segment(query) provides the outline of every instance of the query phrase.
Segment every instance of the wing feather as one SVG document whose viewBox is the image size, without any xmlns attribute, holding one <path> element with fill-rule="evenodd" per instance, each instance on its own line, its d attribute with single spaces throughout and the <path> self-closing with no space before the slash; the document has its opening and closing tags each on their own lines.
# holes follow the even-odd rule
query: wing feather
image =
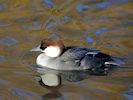
<svg viewBox="0 0 133 100">
<path fill-rule="evenodd" d="M 88 52 L 92 52 L 96 51 L 94 52 L 98 51 L 90 48 L 85 48 L 73 46 L 72 47 L 68 47 L 64 53 L 62 54 L 61 59 L 64 61 L 78 61 L 79 60 L 80 61 L 84 56 L 85 58 L 85 56 Z"/>
</svg>

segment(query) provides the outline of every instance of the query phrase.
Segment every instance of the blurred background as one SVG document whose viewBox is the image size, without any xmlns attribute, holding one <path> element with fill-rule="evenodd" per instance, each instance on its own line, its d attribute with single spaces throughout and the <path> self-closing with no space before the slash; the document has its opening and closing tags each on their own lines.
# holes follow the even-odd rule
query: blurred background
<svg viewBox="0 0 133 100">
<path fill-rule="evenodd" d="M 131 0 L 0 0 L 0 100 L 65 100 L 133 100 L 133 1 Z M 64 41 L 65 45 L 77 45 L 87 47 L 95 48 L 105 53 L 125 58 L 125 64 L 116 69 L 112 71 L 106 76 L 102 76 L 88 75 L 83 81 L 70 82 L 68 78 L 62 80 L 62 85 L 56 88 L 50 88 L 41 86 L 36 80 L 34 76 L 39 75 L 31 66 L 36 63 L 35 62 L 38 53 L 31 53 L 29 50 L 38 45 L 44 37 L 60 37 Z"/>
</svg>

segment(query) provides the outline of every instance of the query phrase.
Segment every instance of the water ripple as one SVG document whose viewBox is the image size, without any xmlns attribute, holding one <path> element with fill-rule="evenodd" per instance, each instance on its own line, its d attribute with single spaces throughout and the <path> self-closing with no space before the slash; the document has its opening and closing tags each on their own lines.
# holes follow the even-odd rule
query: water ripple
<svg viewBox="0 0 133 100">
<path fill-rule="evenodd" d="M 89 8 L 91 8 L 91 6 L 80 3 L 76 6 L 76 10 L 79 12 L 80 12 Z"/>
<path fill-rule="evenodd" d="M 4 20 L 0 20 L 0 27 L 6 27 L 11 25 L 11 23 L 3 21 Z"/>
<path fill-rule="evenodd" d="M 33 21 L 31 25 L 26 25 L 25 24 L 24 29 L 33 30 L 37 30 L 41 29 L 41 25 L 40 22 L 36 21 Z"/>
<path fill-rule="evenodd" d="M 94 4 L 92 3 L 93 4 L 90 3 L 90 4 L 80 3 L 77 4 L 76 7 L 77 12 L 81 12 L 88 9 L 92 8 L 97 10 L 104 9 L 115 4 L 119 4 L 128 2 L 130 0 L 117 0 L 113 1 L 106 1 Z M 89 2 L 87 2 L 85 3 L 89 3 Z"/>
<path fill-rule="evenodd" d="M 11 91 L 12 94 L 21 98 L 22 99 L 24 99 L 24 97 L 28 97 L 37 98 L 37 100 L 41 100 L 41 97 L 37 94 L 33 92 L 28 91 L 18 88 L 10 88 L 9 91 Z"/>
<path fill-rule="evenodd" d="M 0 84 L 5 84 L 9 82 L 6 80 L 0 79 Z"/>
<path fill-rule="evenodd" d="M 127 91 L 126 90 L 124 94 L 121 95 L 125 96 L 128 100 L 133 100 L 133 84 L 131 84 L 130 86 L 129 84 L 129 89 Z"/>
<path fill-rule="evenodd" d="M 57 26 L 57 22 L 53 19 L 49 19 L 51 20 L 48 20 L 45 24 L 46 29 L 52 29 L 56 27 Z"/>
<path fill-rule="evenodd" d="M 97 35 L 99 35 L 106 32 L 108 29 L 109 28 L 103 27 L 98 29 L 95 31 L 96 36 Z"/>
<path fill-rule="evenodd" d="M 96 9 L 101 9 L 109 7 L 112 3 L 108 1 L 104 2 L 103 2 L 96 4 Z"/>
<path fill-rule="evenodd" d="M 93 42 L 94 41 L 92 37 L 88 36 L 86 39 L 86 42 L 89 43 Z"/>
<path fill-rule="evenodd" d="M 0 40 L 0 44 L 3 44 L 9 46 L 17 44 L 19 42 L 17 40 L 11 37 L 6 37 L 1 39 Z"/>
<path fill-rule="evenodd" d="M 0 54 L 0 62 L 2 62 L 6 60 L 5 56 L 1 56 Z"/>
<path fill-rule="evenodd" d="M 56 33 L 51 33 L 53 34 L 49 34 L 48 37 L 51 38 L 56 38 L 60 37 L 60 34 Z"/>
<path fill-rule="evenodd" d="M 24 71 L 16 70 L 18 71 L 14 71 L 14 73 L 19 74 L 25 74 L 23 75 L 28 74 L 32 74 L 32 72 L 28 71 Z"/>
<path fill-rule="evenodd" d="M 71 18 L 65 15 L 64 14 L 63 19 L 64 23 L 66 23 L 70 21 L 71 19 Z"/>
<path fill-rule="evenodd" d="M 7 4 L 3 3 L 0 3 L 0 11 L 2 11 L 6 9 L 7 8 Z"/>
<path fill-rule="evenodd" d="M 50 6 L 50 7 L 55 8 L 56 6 L 53 2 L 52 0 L 43 0 L 43 3 Z"/>
</svg>

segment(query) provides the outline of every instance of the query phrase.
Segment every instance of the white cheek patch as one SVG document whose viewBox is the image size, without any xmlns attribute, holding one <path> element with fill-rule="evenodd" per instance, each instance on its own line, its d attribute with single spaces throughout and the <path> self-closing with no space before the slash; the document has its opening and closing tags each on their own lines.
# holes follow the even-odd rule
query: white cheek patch
<svg viewBox="0 0 133 100">
<path fill-rule="evenodd" d="M 61 53 L 61 51 L 59 47 L 55 46 L 50 46 L 48 47 L 44 50 L 43 51 L 47 56 L 52 57 L 58 57 Z"/>
</svg>

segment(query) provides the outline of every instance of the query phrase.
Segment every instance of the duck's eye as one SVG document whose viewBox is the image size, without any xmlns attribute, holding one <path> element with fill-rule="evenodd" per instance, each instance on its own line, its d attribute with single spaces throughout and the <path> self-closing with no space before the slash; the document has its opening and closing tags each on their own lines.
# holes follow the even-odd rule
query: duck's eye
<svg viewBox="0 0 133 100">
<path fill-rule="evenodd" d="M 43 50 L 46 48 L 41 46 L 40 49 Z"/>
</svg>

